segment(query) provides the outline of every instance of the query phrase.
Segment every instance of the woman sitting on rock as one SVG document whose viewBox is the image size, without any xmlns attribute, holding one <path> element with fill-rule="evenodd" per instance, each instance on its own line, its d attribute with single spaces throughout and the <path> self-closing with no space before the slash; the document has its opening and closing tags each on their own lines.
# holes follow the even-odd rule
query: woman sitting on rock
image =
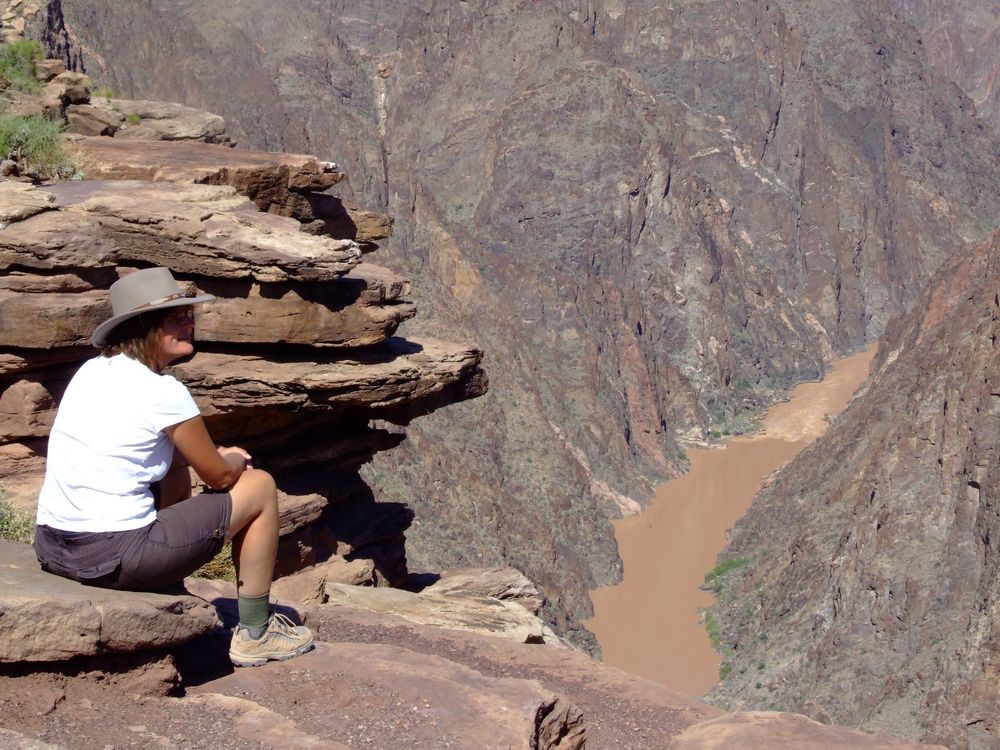
<svg viewBox="0 0 1000 750">
<path fill-rule="evenodd" d="M 215 447 L 188 388 L 163 371 L 169 364 L 193 354 L 193 305 L 214 299 L 213 295 L 185 296 L 167 268 L 149 268 L 131 273 L 110 287 L 113 316 L 96 328 L 91 341 L 103 354 L 85 363 L 69 382 L 50 434 L 45 481 L 39 498 L 35 544 L 36 554 L 44 570 L 91 585 L 126 590 L 154 590 L 181 580 L 215 556 L 229 537 L 238 577 L 239 624 L 231 640 L 230 659 L 238 666 L 256 666 L 270 659 L 287 659 L 312 649 L 314 637 L 306 627 L 297 627 L 280 614 L 269 615 L 269 597 L 278 540 L 278 517 L 276 485 L 268 473 L 251 467 L 249 453 L 238 447 Z M 187 463 L 213 491 L 192 498 Z"/>
</svg>

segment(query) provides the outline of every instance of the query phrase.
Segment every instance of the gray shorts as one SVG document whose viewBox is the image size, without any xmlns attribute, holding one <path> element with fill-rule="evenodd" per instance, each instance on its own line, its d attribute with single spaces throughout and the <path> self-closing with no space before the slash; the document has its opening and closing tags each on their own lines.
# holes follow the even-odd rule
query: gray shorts
<svg viewBox="0 0 1000 750">
<path fill-rule="evenodd" d="M 225 543 L 232 509 L 230 493 L 211 494 L 205 493 L 178 503 L 158 512 L 156 520 L 147 526 L 132 530 L 112 532 L 70 532 L 37 525 L 34 546 L 38 560 L 44 570 L 85 584 L 123 590 L 156 590 L 180 581 L 217 555 Z"/>
</svg>

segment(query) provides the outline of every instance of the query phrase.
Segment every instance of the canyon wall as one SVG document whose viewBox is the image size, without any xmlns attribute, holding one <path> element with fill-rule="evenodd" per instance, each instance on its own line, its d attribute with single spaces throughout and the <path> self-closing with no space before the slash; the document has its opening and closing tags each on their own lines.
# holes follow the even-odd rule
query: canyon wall
<svg viewBox="0 0 1000 750">
<path fill-rule="evenodd" d="M 396 224 L 382 262 L 413 279 L 421 332 L 472 336 L 487 353 L 491 395 L 420 421 L 400 448 L 381 455 L 363 471 L 381 498 L 406 502 L 417 514 L 407 542 L 414 565 L 434 567 L 507 562 L 542 584 L 552 603 L 548 614 L 566 633 L 589 608 L 587 588 L 612 582 L 621 574 L 609 517 L 637 511 L 656 482 L 684 467 L 679 441 L 746 429 L 763 404 L 796 380 L 818 376 L 831 357 L 860 348 L 917 299 L 923 284 L 943 261 L 999 223 L 997 142 L 959 90 L 930 65 L 924 48 L 884 0 L 605 2 L 317 2 L 133 3 L 127 13 L 110 0 L 50 2 L 49 29 L 62 24 L 89 73 L 121 93 L 182 101 L 224 115 L 241 145 L 308 152 L 346 164 L 351 178 L 331 190 L 348 204 L 393 214 Z"/>
<path fill-rule="evenodd" d="M 747 562 L 726 580 L 717 610 L 724 626 L 723 647 L 728 675 L 717 696 L 735 706 L 776 707 L 960 749 L 996 748 L 1000 740 L 997 655 L 1000 651 L 1000 501 L 1000 385 L 997 373 L 997 342 L 1000 337 L 1000 231 L 963 260 L 947 265 L 910 315 L 891 325 L 879 353 L 871 382 L 823 438 L 790 463 L 759 496 L 735 529 L 725 555 Z"/>
<path fill-rule="evenodd" d="M 939 69 L 961 86 L 974 102 L 979 115 L 993 127 L 994 131 L 1000 132 L 1000 29 L 1000 7 L 992 0 L 950 0 L 946 2 L 931 0 L 892 0 L 893 4 L 921 35 L 921 43 L 927 49 L 929 58 Z"/>
</svg>

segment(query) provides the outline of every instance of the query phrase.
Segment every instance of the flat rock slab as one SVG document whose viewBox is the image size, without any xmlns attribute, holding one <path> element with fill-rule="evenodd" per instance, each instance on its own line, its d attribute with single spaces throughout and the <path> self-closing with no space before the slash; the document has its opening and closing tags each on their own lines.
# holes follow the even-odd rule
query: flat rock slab
<svg viewBox="0 0 1000 750">
<path fill-rule="evenodd" d="M 77 657 L 171 647 L 207 634 L 219 625 L 215 610 L 203 600 L 187 595 L 122 592 L 87 586 L 41 571 L 31 546 L 0 540 L 0 663 L 60 661 Z"/>
<path fill-rule="evenodd" d="M 234 185 L 242 194 L 266 183 L 269 187 L 305 191 L 322 191 L 343 180 L 344 173 L 333 169 L 331 164 L 306 155 L 239 150 L 220 145 L 189 141 L 135 141 L 104 137 L 83 137 L 74 143 L 89 159 L 88 178 L 104 180 L 143 180 L 177 182 L 195 182 Z"/>
<path fill-rule="evenodd" d="M 307 359 L 274 356 L 270 359 L 256 356 L 208 352 L 200 353 L 189 362 L 175 368 L 177 377 L 188 386 L 206 417 L 264 408 L 314 407 L 378 410 L 423 403 L 453 386 L 465 389 L 467 398 L 485 392 L 485 380 L 479 366 L 483 354 L 474 347 L 428 339 L 408 340 L 392 338 L 379 347 L 348 352 L 309 350 Z"/>
<path fill-rule="evenodd" d="M 824 725 L 800 715 L 782 712 L 736 712 L 691 726 L 679 735 L 669 746 L 669 750 L 917 750 L 918 748 L 944 750 L 941 746 L 920 745 L 869 734 L 839 726 Z"/>
<path fill-rule="evenodd" d="M 138 116 L 145 131 L 151 131 L 155 140 L 196 140 L 208 143 L 222 143 L 228 145 L 229 139 L 225 131 L 225 121 L 221 116 L 193 108 L 177 103 L 145 100 L 111 99 L 92 97 L 92 105 L 122 119 L 128 115 Z"/>
<path fill-rule="evenodd" d="M 299 747 L 314 747 L 302 742 L 309 736 L 332 744 L 317 747 L 337 747 L 336 742 L 352 747 L 557 748 L 564 750 L 584 747 L 586 736 L 579 708 L 536 681 L 488 676 L 450 660 L 388 644 L 361 644 L 319 643 L 315 651 L 291 661 L 272 663 L 255 670 L 240 670 L 202 687 L 192 688 L 187 699 L 225 704 L 236 709 L 231 697 L 252 695 L 254 702 L 234 712 L 235 733 L 249 740 L 272 736 L 266 729 L 276 720 L 298 733 Z M 249 723 L 240 720 L 245 711 L 255 711 L 257 720 Z M 287 747 L 291 745 L 274 742 L 266 747 Z"/>
<path fill-rule="evenodd" d="M 206 185 L 174 185 L 135 181 L 59 183 L 39 192 L 55 196 L 60 208 L 11 223 L 0 236 L 0 270 L 14 266 L 37 270 L 104 269 L 135 262 L 145 265 L 153 258 L 182 275 L 278 282 L 290 280 L 321 281 L 339 278 L 357 265 L 362 253 L 354 241 L 304 234 L 294 219 L 261 212 L 229 186 Z"/>
<path fill-rule="evenodd" d="M 518 570 L 512 567 L 495 567 L 491 568 L 471 568 L 447 570 L 443 571 L 439 580 L 425 589 L 423 593 L 432 593 L 445 595 L 453 593 L 466 593 L 514 602 L 536 615 L 540 612 L 544 599 L 535 584 Z"/>
<path fill-rule="evenodd" d="M 35 190 L 32 186 L 18 182 L 0 181 L 0 228 L 10 222 L 22 220 L 39 213 L 57 208 L 54 197 L 47 193 Z"/>
<path fill-rule="evenodd" d="M 329 581 L 325 584 L 326 606 L 341 606 L 362 609 L 381 614 L 392 614 L 414 623 L 496 636 L 520 643 L 546 644 L 564 646 L 564 642 L 536 616 L 520 605 L 494 598 L 468 593 L 413 593 L 400 589 L 353 586 Z"/>
</svg>

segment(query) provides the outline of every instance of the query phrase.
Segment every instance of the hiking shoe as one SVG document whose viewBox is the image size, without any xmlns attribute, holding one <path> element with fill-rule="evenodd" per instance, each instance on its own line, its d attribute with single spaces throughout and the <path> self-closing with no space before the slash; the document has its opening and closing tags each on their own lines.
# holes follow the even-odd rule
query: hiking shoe
<svg viewBox="0 0 1000 750">
<path fill-rule="evenodd" d="M 268 660 L 286 660 L 314 649 L 313 633 L 305 626 L 297 626 L 283 614 L 273 613 L 269 619 L 264 633 L 257 639 L 253 639 L 246 628 L 238 627 L 233 635 L 229 655 L 232 663 L 237 666 L 247 667 L 264 665 Z"/>
</svg>

